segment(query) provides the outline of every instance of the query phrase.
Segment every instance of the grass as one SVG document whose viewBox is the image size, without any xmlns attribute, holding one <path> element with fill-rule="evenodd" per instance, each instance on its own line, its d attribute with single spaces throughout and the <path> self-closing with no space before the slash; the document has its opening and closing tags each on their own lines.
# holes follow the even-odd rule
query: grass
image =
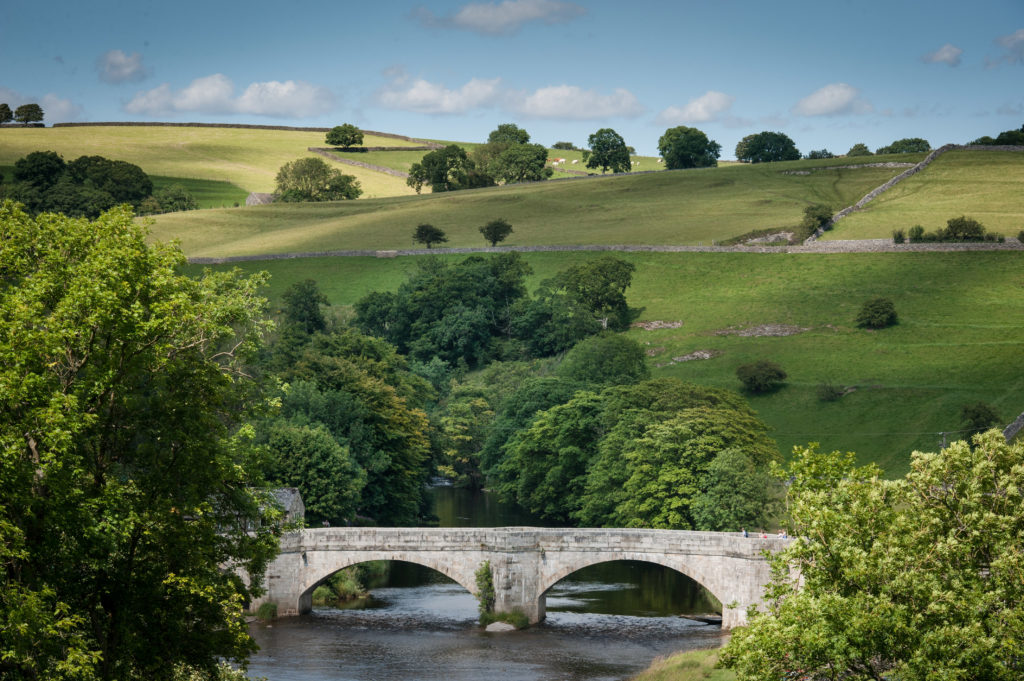
<svg viewBox="0 0 1024 681">
<path fill-rule="evenodd" d="M 268 192 L 273 190 L 277 171 L 284 163 L 312 155 L 306 148 L 325 146 L 324 133 L 310 132 L 227 128 L 120 126 L 98 126 L 93 127 L 43 128 L 0 128 L 0 165 L 12 165 L 18 159 L 34 151 L 53 150 L 69 161 L 82 155 L 100 155 L 137 164 L 148 174 L 179 178 L 226 181 L 248 192 Z M 344 165 L 343 171 L 360 179 L 365 198 L 401 195 L 412 193 L 403 180 L 377 172 Z M 416 143 L 367 135 L 363 143 L 369 146 L 411 146 Z"/>
<path fill-rule="evenodd" d="M 153 183 L 155 192 L 167 186 L 180 185 L 195 197 L 201 209 L 233 207 L 235 203 L 244 205 L 248 192 L 241 188 L 228 182 L 208 180 L 149 175 Z"/>
<path fill-rule="evenodd" d="M 692 651 L 674 654 L 666 658 L 660 657 L 654 660 L 648 669 L 636 676 L 632 677 L 632 681 L 730 681 L 736 678 L 735 673 L 729 670 L 715 668 L 719 653 L 718 649 Z"/>
<path fill-rule="evenodd" d="M 990 231 L 1014 237 L 1024 226 L 1024 153 L 992 151 L 954 151 L 940 156 L 924 171 L 905 180 L 867 205 L 864 210 L 840 220 L 831 232 L 825 234 L 826 239 L 889 238 L 896 229 L 907 229 L 920 223 L 928 232 L 944 226 L 948 219 L 964 215 L 976 218 Z"/>
<path fill-rule="evenodd" d="M 681 328 L 628 332 L 648 350 L 653 374 L 739 390 L 736 367 L 762 358 L 778 362 L 789 375 L 786 385 L 775 393 L 747 398 L 770 426 L 783 454 L 815 440 L 824 448 L 856 451 L 861 462 L 876 461 L 891 477 L 905 474 L 911 450 L 936 451 L 944 433 L 958 430 L 962 404 L 981 400 L 993 405 L 1007 424 L 1024 409 L 1024 374 L 1016 370 L 1024 344 L 1024 331 L 1018 321 L 1024 314 L 1024 256 L 1016 252 L 819 255 L 697 254 L 621 253 L 638 268 L 628 294 L 631 305 L 646 307 L 641 320 L 682 321 Z M 268 270 L 272 275 L 268 296 L 276 307 L 285 288 L 297 281 L 313 277 L 339 312 L 370 291 L 396 289 L 420 258 L 321 258 L 244 263 L 239 266 L 246 271 Z M 854 320 L 863 301 L 881 296 L 893 299 L 900 319 L 899 325 L 879 332 L 855 328 Z M 535 253 L 523 255 L 533 268 L 530 287 L 575 263 L 599 256 L 593 253 Z M 716 330 L 785 323 L 808 330 L 788 337 L 718 336 Z M 856 389 L 833 402 L 820 401 L 817 390 L 823 382 Z M 714 359 L 680 362 L 672 360 L 698 350 L 720 351 Z M 454 261 L 461 256 L 432 256 Z"/>
<path fill-rule="evenodd" d="M 179 238 L 189 256 L 216 256 L 352 249 L 412 248 L 411 234 L 418 223 L 428 222 L 444 230 L 452 247 L 485 245 L 477 229 L 491 219 L 502 217 L 515 227 L 506 245 L 603 244 L 707 244 L 764 227 L 785 228 L 800 223 L 805 205 L 822 202 L 837 206 L 848 205 L 901 170 L 890 168 L 828 169 L 825 162 L 802 161 L 789 163 L 729 166 L 720 168 L 576 179 L 417 196 L 348 202 L 263 206 L 211 214 L 177 214 L 158 217 L 153 233 L 160 239 Z M 822 168 L 807 175 L 790 175 L 783 170 Z"/>
</svg>

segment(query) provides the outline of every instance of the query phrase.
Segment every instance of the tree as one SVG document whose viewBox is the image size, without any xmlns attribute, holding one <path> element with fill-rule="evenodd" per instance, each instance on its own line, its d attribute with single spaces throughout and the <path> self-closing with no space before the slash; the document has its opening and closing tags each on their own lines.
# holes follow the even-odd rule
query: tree
<svg viewBox="0 0 1024 681">
<path fill-rule="evenodd" d="M 986 229 L 978 220 L 965 216 L 961 216 L 956 218 L 952 218 L 947 221 L 947 226 L 945 232 L 945 240 L 958 241 L 980 241 L 984 240 Z"/>
<path fill-rule="evenodd" d="M 731 448 L 719 452 L 708 466 L 702 491 L 693 499 L 692 510 L 696 529 L 706 531 L 738 531 L 745 528 L 764 528 L 772 517 L 778 494 L 778 483 L 770 478 L 766 469 L 756 467 L 751 459 L 741 449 Z"/>
<path fill-rule="evenodd" d="M 66 170 L 67 166 L 61 156 L 52 151 L 36 151 L 29 154 L 15 162 L 13 176 L 16 181 L 26 183 L 42 191 L 46 191 L 57 183 Z"/>
<path fill-rule="evenodd" d="M 14 120 L 25 125 L 42 121 L 44 117 L 43 109 L 37 103 L 29 103 L 17 107 L 14 113 Z"/>
<path fill-rule="evenodd" d="M 803 227 L 813 232 L 819 229 L 830 229 L 833 215 L 832 207 L 826 204 L 812 204 L 804 208 L 804 217 L 802 223 Z"/>
<path fill-rule="evenodd" d="M 863 143 L 855 143 L 850 149 L 845 156 L 851 157 L 862 156 L 868 156 L 873 154 L 868 147 Z"/>
<path fill-rule="evenodd" d="M 326 331 L 327 323 L 320 306 L 330 306 L 328 299 L 319 289 L 315 280 L 308 279 L 292 284 L 282 295 L 284 317 L 286 324 L 298 326 L 305 334 L 311 334 Z"/>
<path fill-rule="evenodd" d="M 330 167 L 326 162 L 319 158 L 307 157 L 284 164 L 276 175 L 276 193 L 282 202 L 309 202 L 351 200 L 358 198 L 362 193 L 359 181 L 354 176 L 342 174 L 339 170 Z"/>
<path fill-rule="evenodd" d="M 631 167 L 631 161 L 627 147 L 622 137 L 611 128 L 602 128 L 588 137 L 588 144 L 589 150 L 583 152 L 584 160 L 588 168 L 601 168 L 603 174 L 610 169 L 615 173 L 628 172 Z"/>
<path fill-rule="evenodd" d="M 512 225 L 505 220 L 500 218 L 490 221 L 485 225 L 480 227 L 479 231 L 492 247 L 496 246 L 498 242 L 503 241 L 513 232 Z"/>
<path fill-rule="evenodd" d="M 878 329 L 889 327 L 898 323 L 898 317 L 893 302 L 885 297 L 878 297 L 867 301 L 863 304 L 856 318 L 856 325 L 861 328 Z"/>
<path fill-rule="evenodd" d="M 962 405 L 960 412 L 961 423 L 967 431 L 966 437 L 979 434 L 990 428 L 998 428 L 1002 426 L 1003 422 L 997 411 L 990 405 L 984 402 L 979 401 Z"/>
<path fill-rule="evenodd" d="M 833 154 L 827 149 L 822 149 L 820 150 L 813 150 L 806 155 L 806 158 L 811 160 L 820 159 L 829 159 L 834 158 L 834 154 Z"/>
<path fill-rule="evenodd" d="M 161 212 L 166 213 L 199 209 L 199 205 L 194 196 L 190 193 L 181 184 L 172 184 L 161 189 L 154 193 L 153 198 L 158 202 Z"/>
<path fill-rule="evenodd" d="M 7 103 L 0 103 L 0 125 L 2 125 L 11 122 L 13 119 L 13 113 L 10 107 Z"/>
<path fill-rule="evenodd" d="M 413 241 L 424 244 L 429 250 L 433 244 L 447 242 L 448 240 L 443 230 L 427 223 L 424 223 L 417 226 L 413 235 Z"/>
<path fill-rule="evenodd" d="M 572 142 L 559 141 L 552 145 L 552 149 L 571 151 L 579 151 Z"/>
<path fill-rule="evenodd" d="M 760 133 L 748 135 L 737 144 L 735 152 L 737 160 L 755 163 L 798 160 L 801 156 L 792 139 L 783 133 L 765 131 Z"/>
<path fill-rule="evenodd" d="M 937 679 L 1020 679 L 1024 672 L 1019 646 L 1024 635 L 1024 568 L 1020 540 L 1024 527 L 1024 510 L 1019 491 L 1024 488 L 1024 443 L 1007 444 L 998 431 L 975 436 L 973 446 L 958 441 L 938 453 L 911 453 L 910 472 L 900 480 L 883 480 L 876 466 L 854 467 L 855 454 L 821 453 L 814 447 L 796 450 L 788 471 L 788 528 L 796 540 L 771 558 L 773 573 L 761 611 L 748 611 L 749 626 L 736 630 L 719 660 L 742 680 L 792 678 L 923 681 Z"/>
<path fill-rule="evenodd" d="M 658 141 L 658 148 L 667 169 L 674 169 L 708 167 L 715 167 L 721 151 L 721 145 L 708 139 L 705 133 L 698 129 L 685 126 L 679 126 L 667 129 Z"/>
<path fill-rule="evenodd" d="M 363 142 L 363 132 L 354 125 L 346 123 L 332 128 L 326 135 L 326 143 L 333 146 L 344 147 L 360 146 Z"/>
<path fill-rule="evenodd" d="M 151 195 L 153 191 L 152 181 L 139 166 L 123 161 L 113 160 L 100 156 L 82 156 L 67 164 L 67 171 L 73 182 L 105 192 L 111 196 L 115 203 L 129 203 L 137 207 L 143 199 Z"/>
<path fill-rule="evenodd" d="M 567 354 L 557 369 L 557 375 L 580 383 L 603 384 L 620 384 L 635 383 L 649 378 L 650 374 L 643 347 L 635 341 L 620 334 L 612 333 L 605 333 L 579 341 Z"/>
<path fill-rule="evenodd" d="M 737 378 L 742 382 L 747 390 L 753 393 L 765 393 L 773 391 L 779 388 L 787 378 L 787 374 L 778 364 L 765 360 L 760 361 L 739 366 L 736 371 Z"/>
<path fill-rule="evenodd" d="M 486 166 L 489 176 L 508 184 L 549 179 L 553 174 L 553 169 L 545 166 L 547 158 L 547 149 L 539 144 L 517 144 L 509 146 L 490 161 Z"/>
<path fill-rule="evenodd" d="M 499 124 L 497 128 L 488 135 L 488 143 L 501 143 L 511 145 L 528 144 L 530 140 L 530 136 L 527 131 L 511 123 Z"/>
<path fill-rule="evenodd" d="M 94 221 L 49 215 L 34 220 L 9 202 L 0 206 L 4 245 L 0 252 L 0 444 L 0 551 L 5 569 L 0 601 L 4 632 L 0 639 L 0 677 L 16 679 L 116 679 L 165 678 L 183 665 L 211 674 L 221 659 L 243 660 L 254 648 L 242 616 L 242 604 L 255 593 L 228 566 L 248 572 L 256 585 L 276 548 L 274 517 L 261 492 L 261 459 L 242 424 L 254 414 L 254 387 L 245 368 L 267 326 L 260 319 L 265 301 L 256 294 L 266 276 L 240 277 L 237 272 L 210 273 L 194 278 L 181 273 L 186 258 L 176 246 L 149 246 L 146 233 L 129 210 L 115 208 Z"/>
<path fill-rule="evenodd" d="M 886 154 L 911 153 L 922 153 L 930 151 L 931 147 L 927 140 L 920 138 L 904 138 L 895 141 L 889 145 L 884 147 L 878 148 L 875 153 L 879 155 Z"/>
<path fill-rule="evenodd" d="M 424 185 L 430 186 L 432 192 L 452 191 L 467 188 L 471 185 L 470 172 L 475 169 L 475 163 L 470 160 L 466 151 L 457 145 L 449 145 L 444 148 L 427 153 L 418 163 L 413 163 L 406 183 L 419 193 Z"/>
<path fill-rule="evenodd" d="M 563 290 L 578 304 L 590 310 L 604 329 L 624 330 L 643 309 L 630 308 L 625 297 L 625 291 L 630 285 L 635 266 L 629 262 L 613 256 L 604 256 L 593 261 L 572 267 L 557 275 L 552 282 L 554 286 Z"/>
</svg>

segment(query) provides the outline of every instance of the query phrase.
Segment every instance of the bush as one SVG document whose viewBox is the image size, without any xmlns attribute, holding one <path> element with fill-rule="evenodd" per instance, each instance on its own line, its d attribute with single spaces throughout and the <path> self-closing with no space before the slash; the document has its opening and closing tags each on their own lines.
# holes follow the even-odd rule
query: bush
<svg viewBox="0 0 1024 681">
<path fill-rule="evenodd" d="M 985 235 L 985 229 L 981 223 L 974 219 L 963 216 L 947 220 L 946 236 L 951 240 L 960 241 L 980 241 L 984 239 Z"/>
<path fill-rule="evenodd" d="M 916 225 L 910 228 L 908 236 L 911 243 L 917 243 L 923 241 L 925 231 L 922 225 Z"/>
<path fill-rule="evenodd" d="M 826 382 L 819 385 L 816 390 L 818 399 L 825 402 L 834 402 L 844 395 L 845 391 L 843 387 L 834 384 L 830 382 Z"/>
<path fill-rule="evenodd" d="M 273 602 L 265 602 L 258 607 L 256 614 L 257 618 L 265 622 L 275 619 L 277 616 L 277 604 Z"/>
<path fill-rule="evenodd" d="M 514 609 L 513 611 L 502 613 L 489 612 L 481 615 L 479 619 L 480 625 L 484 627 L 494 622 L 504 622 L 513 626 L 517 629 L 526 629 L 529 625 L 529 620 L 525 613 L 519 609 Z"/>
<path fill-rule="evenodd" d="M 865 302 L 857 316 L 856 323 L 858 327 L 874 329 L 879 329 L 894 325 L 898 323 L 897 313 L 891 300 L 879 297 Z"/>
<path fill-rule="evenodd" d="M 993 427 L 1000 427 L 1003 423 L 1001 417 L 991 405 L 981 401 L 973 403 L 966 404 L 961 407 L 961 422 L 967 432 L 963 433 L 963 439 L 967 439 L 971 436 L 982 432 Z"/>
<path fill-rule="evenodd" d="M 1024 230 L 1022 230 L 1018 232 L 1017 237 L 1018 241 L 1024 243 Z"/>
<path fill-rule="evenodd" d="M 477 591 L 478 608 L 482 623 L 485 617 L 493 613 L 495 598 L 495 592 L 491 567 L 489 561 L 484 561 L 475 572 L 475 580 Z"/>
<path fill-rule="evenodd" d="M 893 242 L 896 244 L 903 244 L 906 240 L 906 235 L 903 229 L 898 229 L 893 231 Z"/>
<path fill-rule="evenodd" d="M 833 212 L 831 206 L 824 204 L 814 204 L 804 208 L 804 219 L 801 225 L 812 230 L 823 229 L 830 229 Z"/>
<path fill-rule="evenodd" d="M 786 373 L 778 364 L 765 360 L 761 360 L 754 363 L 743 365 L 737 368 L 736 373 L 739 380 L 743 383 L 747 390 L 753 393 L 765 393 L 778 389 L 784 382 L 787 377 Z"/>
</svg>

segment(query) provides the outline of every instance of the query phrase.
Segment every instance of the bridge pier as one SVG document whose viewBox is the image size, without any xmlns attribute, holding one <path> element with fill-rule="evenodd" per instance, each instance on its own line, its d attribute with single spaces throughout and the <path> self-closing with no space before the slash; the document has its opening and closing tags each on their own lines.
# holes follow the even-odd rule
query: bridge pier
<svg viewBox="0 0 1024 681">
<path fill-rule="evenodd" d="M 540 573 L 540 552 L 535 550 L 514 553 L 504 552 L 492 554 L 490 562 L 495 591 L 494 611 L 498 613 L 510 613 L 518 610 L 525 614 L 532 625 L 545 619 L 545 605 L 546 597 L 540 591 L 539 577 Z"/>
</svg>

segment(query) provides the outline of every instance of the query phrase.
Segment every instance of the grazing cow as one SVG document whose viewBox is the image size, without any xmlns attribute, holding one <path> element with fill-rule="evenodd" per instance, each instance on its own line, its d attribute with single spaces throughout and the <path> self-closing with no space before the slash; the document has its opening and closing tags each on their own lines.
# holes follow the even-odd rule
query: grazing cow
<svg viewBox="0 0 1024 681">
<path fill-rule="evenodd" d="M 572 164 L 576 164 L 578 163 L 578 159 L 573 159 L 571 162 Z"/>
</svg>

